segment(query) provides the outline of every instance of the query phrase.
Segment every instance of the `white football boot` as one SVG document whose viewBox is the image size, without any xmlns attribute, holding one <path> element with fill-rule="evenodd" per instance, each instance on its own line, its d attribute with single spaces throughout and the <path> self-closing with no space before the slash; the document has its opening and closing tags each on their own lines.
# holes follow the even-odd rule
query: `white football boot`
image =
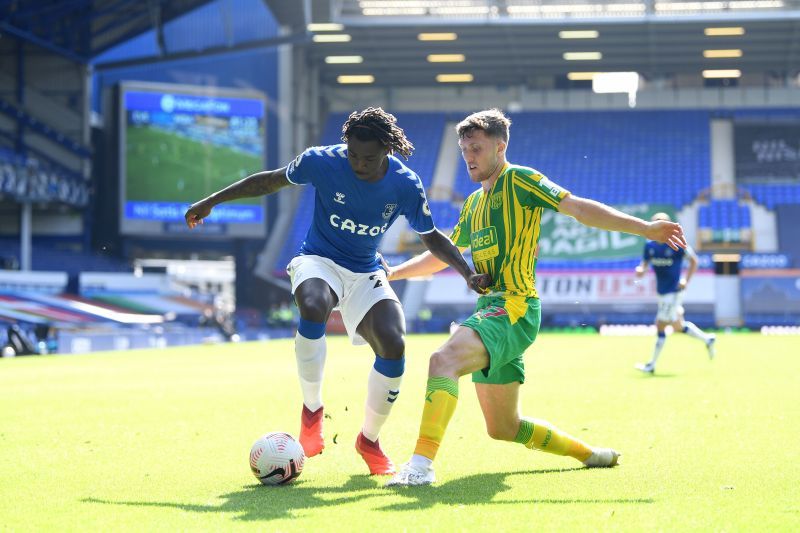
<svg viewBox="0 0 800 533">
<path fill-rule="evenodd" d="M 385 486 L 387 487 L 400 486 L 413 486 L 428 485 L 435 482 L 435 474 L 432 467 L 426 467 L 418 465 L 413 465 L 409 462 L 404 464 L 401 468 Z"/>
<path fill-rule="evenodd" d="M 609 448 L 592 448 L 592 455 L 587 460 L 582 463 L 589 468 L 606 467 L 613 467 L 618 464 L 618 460 L 621 455 L 619 452 Z"/>
<path fill-rule="evenodd" d="M 655 367 L 652 363 L 648 362 L 649 363 L 637 363 L 635 366 L 636 369 L 642 372 L 650 374 L 654 374 Z"/>
</svg>

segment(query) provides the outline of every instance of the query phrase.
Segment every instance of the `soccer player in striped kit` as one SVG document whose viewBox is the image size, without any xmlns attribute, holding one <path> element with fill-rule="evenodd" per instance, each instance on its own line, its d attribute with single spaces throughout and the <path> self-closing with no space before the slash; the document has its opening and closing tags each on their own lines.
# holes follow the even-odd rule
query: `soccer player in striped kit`
<svg viewBox="0 0 800 533">
<path fill-rule="evenodd" d="M 591 446 L 564 432 L 547 421 L 522 417 L 519 412 L 519 388 L 525 379 L 523 355 L 536 338 L 540 323 L 540 305 L 535 284 L 536 251 L 543 209 L 550 209 L 572 216 L 585 225 L 640 235 L 678 249 L 686 245 L 680 225 L 665 221 L 647 222 L 597 202 L 572 195 L 534 169 L 509 163 L 506 158 L 510 122 L 499 109 L 473 113 L 456 126 L 460 149 L 471 179 L 481 185 L 465 202 L 451 239 L 462 251 L 470 247 L 476 272 L 489 274 L 493 282 L 489 293 L 479 297 L 475 311 L 430 358 L 428 382 L 418 440 L 412 457 L 387 485 L 424 485 L 436 481 L 432 464 L 458 401 L 459 377 L 471 373 L 490 438 L 520 443 L 529 448 L 572 457 L 590 467 L 611 467 L 617 464 L 619 453 L 612 449 Z M 390 280 L 432 274 L 447 266 L 427 252 L 393 268 L 386 265 Z"/>
</svg>

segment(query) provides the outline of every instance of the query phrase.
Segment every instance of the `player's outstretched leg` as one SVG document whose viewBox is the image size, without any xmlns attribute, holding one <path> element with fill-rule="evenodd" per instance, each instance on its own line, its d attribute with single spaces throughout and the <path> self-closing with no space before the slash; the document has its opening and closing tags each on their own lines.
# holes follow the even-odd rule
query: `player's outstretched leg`
<svg viewBox="0 0 800 533">
<path fill-rule="evenodd" d="M 324 448 L 324 441 L 322 431 L 322 422 L 324 417 L 322 405 L 315 411 L 310 411 L 304 404 L 301 419 L 301 425 L 299 441 L 307 457 L 312 457 L 321 453 Z"/>
<path fill-rule="evenodd" d="M 612 467 L 616 465 L 620 454 L 613 449 L 592 447 L 557 428 L 548 422 L 543 420 L 522 418 L 520 422 L 520 426 L 515 441 L 523 444 L 528 448 L 563 456 L 570 456 L 580 461 L 588 467 Z"/>
<path fill-rule="evenodd" d="M 357 438 L 355 446 L 356 450 L 365 461 L 370 471 L 370 475 L 390 475 L 395 473 L 395 467 L 393 463 L 380 447 L 379 440 L 371 441 L 361 431 Z"/>
</svg>

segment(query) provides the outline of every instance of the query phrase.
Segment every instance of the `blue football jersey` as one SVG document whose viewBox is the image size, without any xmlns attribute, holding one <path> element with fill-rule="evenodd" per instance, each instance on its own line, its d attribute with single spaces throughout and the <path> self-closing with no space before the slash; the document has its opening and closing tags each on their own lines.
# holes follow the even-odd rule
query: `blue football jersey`
<svg viewBox="0 0 800 533">
<path fill-rule="evenodd" d="M 433 232 L 434 225 L 420 177 L 394 156 L 389 156 L 388 170 L 383 178 L 376 182 L 366 182 L 356 176 L 347 160 L 347 145 L 341 144 L 309 148 L 287 166 L 286 176 L 294 184 L 311 184 L 315 189 L 315 201 L 313 221 L 297 255 L 317 255 L 328 258 L 354 272 L 372 272 L 381 268 L 377 250 L 385 232 L 401 214 L 405 216 L 413 230 L 421 234 Z"/>
<path fill-rule="evenodd" d="M 660 295 L 678 291 L 678 286 L 681 276 L 683 258 L 687 255 L 693 256 L 694 252 L 689 248 L 685 249 L 674 250 L 664 243 L 660 243 L 653 241 L 648 241 L 644 248 L 643 259 L 651 264 L 656 275 L 657 291 Z"/>
</svg>

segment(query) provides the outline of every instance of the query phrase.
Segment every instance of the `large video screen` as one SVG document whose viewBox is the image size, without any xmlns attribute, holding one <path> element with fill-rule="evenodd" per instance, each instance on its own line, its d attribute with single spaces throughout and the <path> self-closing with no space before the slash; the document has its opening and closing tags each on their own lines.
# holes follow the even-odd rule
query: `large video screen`
<svg viewBox="0 0 800 533">
<path fill-rule="evenodd" d="M 747 183 L 770 182 L 800 182 L 800 123 L 776 122 L 736 122 L 734 126 L 734 134 L 736 177 L 738 181 Z"/>
<path fill-rule="evenodd" d="M 120 85 L 120 233 L 130 235 L 158 235 L 185 233 L 184 214 L 190 204 L 264 167 L 265 139 L 265 98 L 259 92 L 213 88 L 128 82 Z M 218 205 L 200 228 L 206 234 L 234 237 L 264 237 L 265 203 L 261 197 L 243 199 Z"/>
</svg>

